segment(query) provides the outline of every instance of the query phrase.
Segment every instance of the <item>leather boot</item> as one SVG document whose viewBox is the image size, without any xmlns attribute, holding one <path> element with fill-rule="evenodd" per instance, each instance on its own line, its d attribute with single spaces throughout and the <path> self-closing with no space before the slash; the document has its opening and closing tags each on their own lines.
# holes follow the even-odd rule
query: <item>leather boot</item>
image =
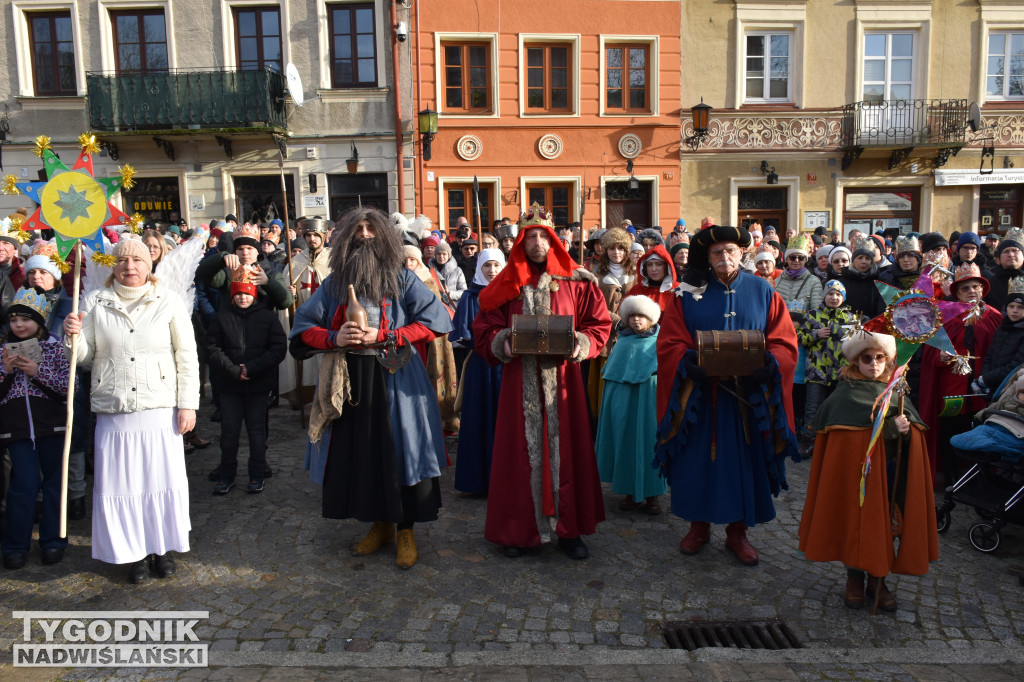
<svg viewBox="0 0 1024 682">
<path fill-rule="evenodd" d="M 185 434 L 184 433 L 185 442 L 196 449 L 204 449 L 210 445 L 211 441 L 200 436 L 194 428 Z"/>
<path fill-rule="evenodd" d="M 865 595 L 873 606 L 876 593 L 878 591 L 878 608 L 887 612 L 895 612 L 897 609 L 897 603 L 894 597 L 887 587 L 884 582 L 884 578 L 880 578 L 869 576 L 867 580 Z"/>
<path fill-rule="evenodd" d="M 355 547 L 352 551 L 353 556 L 362 556 L 371 554 L 377 551 L 381 546 L 392 544 L 395 539 L 395 525 L 391 522 L 374 522 L 367 536 L 360 542 Z"/>
<path fill-rule="evenodd" d="M 413 530 L 410 528 L 398 531 L 397 538 L 397 544 L 396 565 L 402 569 L 409 569 L 417 562 L 418 556 Z"/>
<path fill-rule="evenodd" d="M 862 573 L 861 575 L 857 576 L 848 575 L 844 597 L 844 603 L 847 608 L 858 609 L 863 606 L 865 589 L 864 584 L 864 577 Z"/>
<path fill-rule="evenodd" d="M 746 538 L 746 525 L 741 522 L 735 522 L 730 524 L 726 528 L 727 538 L 726 543 L 726 547 L 734 553 L 739 561 L 745 565 L 752 566 L 758 564 L 759 558 L 757 551 Z"/>
<path fill-rule="evenodd" d="M 710 541 L 710 523 L 706 522 L 691 522 L 690 528 L 687 534 L 680 543 L 680 551 L 685 554 L 691 555 L 695 554 L 705 545 Z"/>
</svg>

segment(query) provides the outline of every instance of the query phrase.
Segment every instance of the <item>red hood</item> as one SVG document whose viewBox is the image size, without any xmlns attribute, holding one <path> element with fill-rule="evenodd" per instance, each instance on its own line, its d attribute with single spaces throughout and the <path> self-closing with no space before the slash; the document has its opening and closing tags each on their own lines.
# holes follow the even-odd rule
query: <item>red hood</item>
<svg viewBox="0 0 1024 682">
<path fill-rule="evenodd" d="M 663 245 L 658 245 L 640 257 L 637 263 L 638 282 L 644 286 L 651 286 L 643 272 L 643 266 L 646 260 L 654 256 L 656 256 L 666 263 L 666 278 L 671 278 L 673 287 L 679 283 L 675 278 L 675 268 L 671 257 Z"/>
<path fill-rule="evenodd" d="M 570 277 L 579 266 L 568 253 L 552 228 L 542 225 L 531 225 L 526 230 L 521 230 L 511 250 L 506 266 L 491 283 L 480 292 L 479 303 L 483 312 L 491 311 L 518 297 L 523 286 L 530 283 L 532 276 L 530 265 L 523 243 L 527 232 L 533 229 L 543 229 L 549 237 L 551 248 L 547 255 L 546 272 L 552 276 Z"/>
</svg>

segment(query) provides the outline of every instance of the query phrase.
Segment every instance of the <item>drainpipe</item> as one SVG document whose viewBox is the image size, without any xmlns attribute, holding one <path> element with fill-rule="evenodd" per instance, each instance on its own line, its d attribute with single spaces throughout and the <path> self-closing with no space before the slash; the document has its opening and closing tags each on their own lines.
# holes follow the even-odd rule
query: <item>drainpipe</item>
<svg viewBox="0 0 1024 682">
<path fill-rule="evenodd" d="M 393 0 L 390 8 L 393 75 L 394 113 L 395 133 L 397 180 L 398 211 L 404 214 L 405 206 L 404 165 L 404 140 L 401 110 L 401 96 L 400 89 L 401 85 L 399 63 L 399 52 L 397 34 L 397 0 Z"/>
<path fill-rule="evenodd" d="M 415 42 L 413 48 L 415 52 L 415 68 L 416 112 L 423 111 L 422 98 L 422 91 L 420 47 L 420 15 L 418 8 L 420 3 L 416 3 L 412 10 L 415 14 Z M 424 203 L 425 197 L 424 171 L 422 153 L 416 153 L 418 181 L 416 190 L 419 208 L 418 214 L 425 214 Z M 414 145 L 417 138 L 414 134 Z M 437 220 L 440 221 L 440 215 Z"/>
</svg>

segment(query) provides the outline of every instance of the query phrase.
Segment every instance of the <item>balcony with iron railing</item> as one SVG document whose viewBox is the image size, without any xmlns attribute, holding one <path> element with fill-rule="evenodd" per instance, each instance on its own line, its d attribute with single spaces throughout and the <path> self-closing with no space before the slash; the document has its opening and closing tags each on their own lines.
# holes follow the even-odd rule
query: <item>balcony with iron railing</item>
<svg viewBox="0 0 1024 682">
<path fill-rule="evenodd" d="M 942 166 L 965 145 L 969 104 L 963 99 L 923 99 L 911 100 L 899 99 L 895 100 L 868 100 L 845 105 L 842 111 L 841 149 L 845 152 L 842 165 L 844 170 L 867 149 L 891 149 L 889 168 L 893 169 L 916 148 L 937 148 L 936 166 Z"/>
<path fill-rule="evenodd" d="M 951 146 L 964 144 L 967 126 L 968 104 L 966 100 L 920 99 L 916 100 L 870 100 L 848 104 L 843 107 L 842 147 Z"/>
<path fill-rule="evenodd" d="M 284 100 L 286 85 L 284 76 L 275 70 L 245 71 L 210 69 L 114 73 L 87 73 L 87 88 L 90 129 L 101 132 L 141 132 L 182 130 L 232 132 L 282 131 L 287 127 Z"/>
</svg>

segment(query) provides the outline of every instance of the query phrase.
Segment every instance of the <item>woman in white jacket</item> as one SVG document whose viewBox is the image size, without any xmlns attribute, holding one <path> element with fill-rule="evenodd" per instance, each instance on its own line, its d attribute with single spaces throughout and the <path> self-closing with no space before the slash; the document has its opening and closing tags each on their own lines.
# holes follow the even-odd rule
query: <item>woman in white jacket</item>
<svg viewBox="0 0 1024 682">
<path fill-rule="evenodd" d="M 94 558 L 110 563 L 130 564 L 129 583 L 143 583 L 152 572 L 164 579 L 176 571 L 169 551 L 185 552 L 189 550 L 188 535 L 190 529 L 188 487 L 181 434 L 193 428 L 199 400 L 198 365 L 193 328 L 185 302 L 177 293 L 160 287 L 152 273 L 152 261 L 147 247 L 138 239 L 124 238 L 113 247 L 116 263 L 106 287 L 87 296 L 77 317 L 69 314 L 64 323 L 68 347 L 72 335 L 78 334 L 78 364 L 92 368 L 91 405 L 96 418 L 92 544 Z"/>
</svg>

